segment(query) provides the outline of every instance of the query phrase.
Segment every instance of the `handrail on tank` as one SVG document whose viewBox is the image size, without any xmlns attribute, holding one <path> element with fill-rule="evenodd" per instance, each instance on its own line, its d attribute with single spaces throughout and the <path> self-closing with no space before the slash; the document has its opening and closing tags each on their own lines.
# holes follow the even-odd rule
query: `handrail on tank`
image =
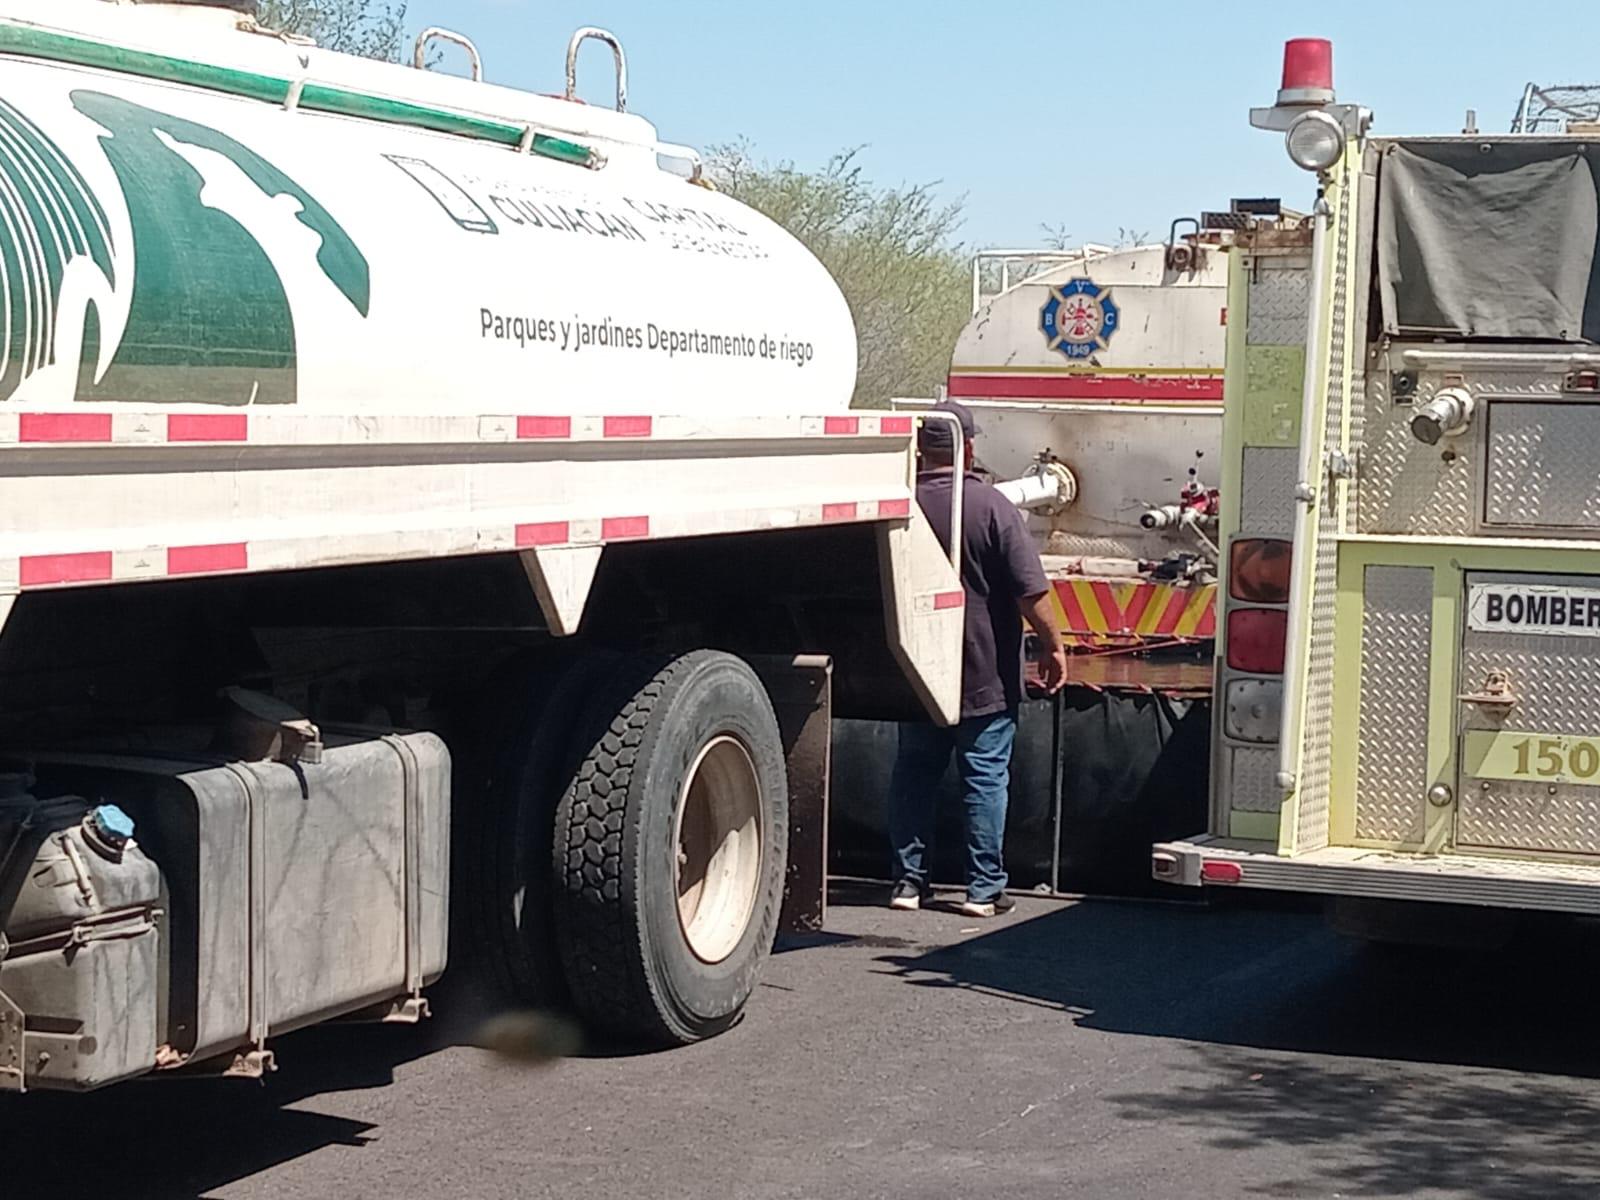
<svg viewBox="0 0 1600 1200">
<path fill-rule="evenodd" d="M 566 60 L 566 85 L 565 98 L 570 101 L 577 100 L 577 57 L 582 44 L 588 40 L 598 40 L 611 48 L 616 68 L 616 112 L 627 112 L 627 77 L 626 56 L 620 41 L 612 32 L 596 27 L 582 27 L 574 33 L 569 43 Z"/>
<path fill-rule="evenodd" d="M 426 56 L 429 45 L 435 40 L 451 43 L 465 50 L 471 59 L 472 79 L 476 82 L 482 82 L 484 77 L 482 57 L 472 40 L 463 34 L 441 27 L 429 27 L 420 33 L 415 44 L 413 59 L 414 68 L 420 70 L 426 69 L 427 60 Z"/>
<path fill-rule="evenodd" d="M 1511 132 L 1515 134 L 1528 133 L 1528 121 L 1533 100 L 1537 90 L 1536 84 L 1530 81 L 1526 85 L 1522 99 L 1513 122 Z"/>
<path fill-rule="evenodd" d="M 655 148 L 658 157 L 688 163 L 690 167 L 689 181 L 699 185 L 704 179 L 704 161 L 699 151 L 691 147 L 672 143 L 658 142 Z"/>
<path fill-rule="evenodd" d="M 1028 265 L 1061 264 L 1080 261 L 1086 264 L 1094 259 L 1113 252 L 1112 247 L 1094 243 L 1087 243 L 1081 247 L 1058 250 L 1034 249 L 986 249 L 975 252 L 972 261 L 972 279 L 973 283 L 972 316 L 981 310 L 984 300 L 995 298 L 1011 289 L 1011 263 Z M 983 289 L 984 267 L 990 263 L 997 263 L 1000 269 L 1000 286 L 998 291 L 990 292 Z"/>
</svg>

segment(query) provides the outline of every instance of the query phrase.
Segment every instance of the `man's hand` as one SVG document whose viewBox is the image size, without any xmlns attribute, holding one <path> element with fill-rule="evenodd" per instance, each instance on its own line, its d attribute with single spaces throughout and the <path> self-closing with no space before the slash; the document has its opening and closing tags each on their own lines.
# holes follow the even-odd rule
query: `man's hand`
<svg viewBox="0 0 1600 1200">
<path fill-rule="evenodd" d="M 1053 695 L 1061 690 L 1065 682 L 1067 666 L 1066 652 L 1050 600 L 1051 593 L 1046 592 L 1034 597 L 1025 598 L 1019 602 L 1020 611 L 1039 639 L 1039 662 L 1042 682 L 1047 693 Z"/>
<path fill-rule="evenodd" d="M 1053 695 L 1061 690 L 1065 682 L 1067 667 L 1067 658 L 1065 648 L 1058 643 L 1053 649 L 1041 643 L 1039 661 L 1041 680 L 1047 694 Z"/>
</svg>

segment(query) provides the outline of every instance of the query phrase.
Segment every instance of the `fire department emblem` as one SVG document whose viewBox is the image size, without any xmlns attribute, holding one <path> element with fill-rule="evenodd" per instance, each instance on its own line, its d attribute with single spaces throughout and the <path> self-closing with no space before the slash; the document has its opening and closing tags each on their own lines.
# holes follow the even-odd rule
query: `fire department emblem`
<svg viewBox="0 0 1600 1200">
<path fill-rule="evenodd" d="M 1100 287 L 1087 278 L 1079 278 L 1050 289 L 1050 296 L 1041 313 L 1041 325 L 1050 349 L 1058 350 L 1069 359 L 1083 359 L 1106 347 L 1120 325 L 1120 310 L 1111 298 L 1109 290 Z"/>
</svg>

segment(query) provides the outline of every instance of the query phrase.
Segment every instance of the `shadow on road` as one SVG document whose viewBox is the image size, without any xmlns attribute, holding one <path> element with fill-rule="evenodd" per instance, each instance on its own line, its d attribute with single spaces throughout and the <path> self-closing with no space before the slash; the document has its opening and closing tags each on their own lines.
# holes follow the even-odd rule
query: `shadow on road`
<svg viewBox="0 0 1600 1200">
<path fill-rule="evenodd" d="M 1215 1148 L 1244 1150 L 1274 1144 L 1295 1149 L 1301 1176 L 1268 1183 L 1241 1180 L 1241 1190 L 1270 1195 L 1408 1196 L 1433 1188 L 1495 1200 L 1592 1200 L 1600 1191 L 1600 1045 L 1594 1037 L 1593 996 L 1586 982 L 1600 947 L 1600 930 L 1572 924 L 1540 926 L 1510 951 L 1476 954 L 1372 949 L 1339 940 L 1313 914 L 1168 908 L 1087 901 L 916 956 L 883 956 L 877 961 L 918 987 L 972 989 L 1053 1010 L 1079 1028 L 1196 1042 L 1176 1081 L 1155 1092 L 1129 1091 L 1107 1097 L 1125 1119 L 1159 1129 L 1188 1126 Z"/>
<path fill-rule="evenodd" d="M 1125 1119 L 1146 1124 L 1154 1137 L 1182 1126 L 1195 1131 L 1209 1144 L 1223 1150 L 1255 1150 L 1276 1144 L 1294 1151 L 1295 1172 L 1277 1180 L 1240 1178 L 1240 1191 L 1267 1196 L 1409 1197 L 1422 1193 L 1472 1196 L 1484 1200 L 1592 1200 L 1600 1188 L 1600 1108 L 1592 1088 L 1568 1078 L 1501 1072 L 1419 1072 L 1389 1063 L 1355 1059 L 1309 1060 L 1215 1046 L 1199 1046 L 1172 1086 L 1159 1093 L 1129 1093 L 1107 1097 Z"/>
<path fill-rule="evenodd" d="M 413 1028 L 367 1025 L 329 1025 L 276 1039 L 274 1046 L 283 1069 L 262 1083 L 199 1077 L 138 1081 L 84 1096 L 38 1093 L 22 1097 L 0 1096 L 0 1141 L 7 1149 L 8 1164 L 0 1170 L 0 1197 L 94 1197 L 98 1200 L 194 1200 L 234 1182 L 331 1146 L 364 1147 L 376 1137 L 376 1125 L 293 1107 L 317 1095 L 386 1087 L 393 1082 L 396 1068 L 448 1046 L 469 1044 L 476 1029 L 457 1020 L 434 1020 Z"/>
<path fill-rule="evenodd" d="M 869 966 L 919 988 L 967 989 L 1039 1011 L 1040 1054 L 1072 1071 L 1074 1030 L 1176 1039 L 1172 1069 L 1099 1089 L 1122 1119 L 1148 1131 L 1152 1146 L 1207 1144 L 1217 1149 L 1289 1148 L 1293 1175 L 1264 1182 L 1255 1166 L 1238 1191 L 1272 1196 L 1407 1196 L 1431 1190 L 1492 1200 L 1586 1200 L 1600 1193 L 1600 1040 L 1593 1038 L 1589 979 L 1600 941 L 1594 928 L 1549 928 L 1514 952 L 1496 955 L 1381 954 L 1338 941 L 1311 913 L 1086 902 L 968 932 L 964 920 L 932 912 L 880 924 L 858 915 L 863 936 L 820 935 L 786 942 L 789 954 L 828 954 L 854 946 Z M 284 1069 L 265 1086 L 205 1080 L 130 1085 L 86 1098 L 39 1095 L 0 1105 L 0 1138 L 12 1154 L 0 1177 L 0 1196 L 91 1196 L 130 1200 L 190 1200 L 333 1145 L 379 1150 L 377 1125 L 309 1110 L 312 1097 L 386 1087 L 405 1063 L 473 1040 L 462 999 L 440 996 L 440 1019 L 415 1029 L 345 1026 L 305 1031 L 276 1043 Z M 881 888 L 837 900 L 881 904 Z M 352 1106 L 376 1123 L 381 1101 Z M 816 995 L 818 1020 L 826 1020 L 826 995 Z M 1062 1041 L 1050 1039 L 1053 1015 L 1061 1021 Z"/>
</svg>

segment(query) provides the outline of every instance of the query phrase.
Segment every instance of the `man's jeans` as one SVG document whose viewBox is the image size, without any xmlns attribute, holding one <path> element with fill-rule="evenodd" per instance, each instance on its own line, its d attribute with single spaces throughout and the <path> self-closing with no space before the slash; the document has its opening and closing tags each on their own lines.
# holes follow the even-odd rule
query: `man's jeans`
<svg viewBox="0 0 1600 1200">
<path fill-rule="evenodd" d="M 1008 801 L 1010 763 L 1017 726 L 1016 710 L 964 720 L 951 729 L 925 724 L 902 724 L 889 801 L 889 822 L 897 878 L 925 888 L 929 877 L 924 855 L 933 833 L 936 793 L 954 750 L 962 784 L 967 848 L 966 882 L 968 898 L 977 902 L 991 902 L 1004 891 L 1008 880 L 1003 866 L 1002 849 Z"/>
</svg>

